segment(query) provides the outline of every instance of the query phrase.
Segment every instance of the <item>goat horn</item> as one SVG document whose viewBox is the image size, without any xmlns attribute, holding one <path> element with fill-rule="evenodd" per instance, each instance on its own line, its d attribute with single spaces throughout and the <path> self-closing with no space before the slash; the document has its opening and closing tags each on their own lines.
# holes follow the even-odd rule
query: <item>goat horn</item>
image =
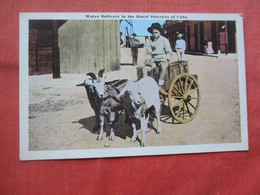
<svg viewBox="0 0 260 195">
<path fill-rule="evenodd" d="M 103 74 L 105 70 L 103 69 L 101 69 L 98 73 L 98 77 L 102 78 L 103 76 Z"/>
<path fill-rule="evenodd" d="M 90 72 L 91 73 L 87 73 L 87 76 L 89 76 L 93 79 L 96 80 L 97 78 L 97 77 L 94 73 Z"/>
<path fill-rule="evenodd" d="M 85 86 L 85 85 L 84 81 L 83 83 L 76 85 L 77 86 Z"/>
</svg>

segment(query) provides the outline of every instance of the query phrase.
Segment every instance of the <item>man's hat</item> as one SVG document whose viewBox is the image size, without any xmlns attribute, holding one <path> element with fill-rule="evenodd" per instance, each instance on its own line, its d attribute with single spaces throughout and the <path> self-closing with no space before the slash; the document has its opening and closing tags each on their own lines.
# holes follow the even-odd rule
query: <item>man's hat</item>
<svg viewBox="0 0 260 195">
<path fill-rule="evenodd" d="M 160 24 L 158 23 L 154 23 L 150 26 L 152 27 L 150 27 L 146 30 L 151 33 L 152 33 L 153 30 L 156 29 L 160 31 L 162 34 L 163 31 Z"/>
<path fill-rule="evenodd" d="M 177 37 L 182 37 L 183 35 L 182 34 L 178 34 Z"/>
</svg>

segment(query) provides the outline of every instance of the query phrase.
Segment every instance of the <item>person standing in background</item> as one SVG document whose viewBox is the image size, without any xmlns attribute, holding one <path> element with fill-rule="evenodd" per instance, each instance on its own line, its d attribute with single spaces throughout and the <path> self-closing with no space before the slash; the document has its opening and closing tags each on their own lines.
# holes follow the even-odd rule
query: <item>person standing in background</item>
<svg viewBox="0 0 260 195">
<path fill-rule="evenodd" d="M 182 39 L 182 34 L 179 34 L 177 35 L 178 39 L 176 42 L 175 48 L 177 53 L 178 59 L 178 61 L 183 61 L 185 60 L 185 56 L 186 44 L 185 40 Z"/>
<path fill-rule="evenodd" d="M 133 32 L 131 39 L 130 37 L 130 42 L 132 57 L 132 63 L 135 67 L 137 65 L 138 57 L 138 49 L 140 41 L 137 39 L 136 38 L 137 35 L 134 33 Z"/>
<path fill-rule="evenodd" d="M 213 54 L 214 52 L 213 48 L 213 44 L 210 39 L 207 44 L 207 54 Z"/>
<path fill-rule="evenodd" d="M 123 36 L 122 38 L 123 33 L 121 31 L 120 34 L 120 46 L 121 48 L 125 47 L 125 44 Z"/>
</svg>

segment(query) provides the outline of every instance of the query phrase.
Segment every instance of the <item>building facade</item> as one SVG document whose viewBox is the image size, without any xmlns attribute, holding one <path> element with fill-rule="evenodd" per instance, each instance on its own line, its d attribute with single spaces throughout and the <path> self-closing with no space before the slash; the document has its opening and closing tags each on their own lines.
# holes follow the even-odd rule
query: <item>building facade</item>
<svg viewBox="0 0 260 195">
<path fill-rule="evenodd" d="M 29 75 L 40 74 L 49 74 L 53 73 L 53 77 L 58 78 L 60 77 L 59 62 L 59 58 L 58 35 L 58 28 L 67 21 L 65 20 L 30 20 L 29 23 Z"/>
<path fill-rule="evenodd" d="M 120 69 L 120 25 L 119 21 L 113 20 L 36 20 L 29 20 L 29 75 L 42 74 L 53 74 L 53 78 L 60 78 L 60 73 L 82 73 L 93 72 L 97 73 L 101 69 L 105 69 L 105 71 L 112 71 Z"/>
<path fill-rule="evenodd" d="M 236 26 L 235 21 L 167 21 L 163 27 L 165 35 L 169 40 L 173 49 L 175 48 L 175 43 L 177 39 L 177 35 L 180 33 L 183 34 L 183 38 L 186 42 L 186 51 L 198 53 L 205 53 L 205 46 L 207 46 L 207 42 L 210 41 L 213 43 L 213 47 L 214 53 L 218 53 L 219 51 L 223 53 L 237 53 L 236 42 Z"/>
</svg>

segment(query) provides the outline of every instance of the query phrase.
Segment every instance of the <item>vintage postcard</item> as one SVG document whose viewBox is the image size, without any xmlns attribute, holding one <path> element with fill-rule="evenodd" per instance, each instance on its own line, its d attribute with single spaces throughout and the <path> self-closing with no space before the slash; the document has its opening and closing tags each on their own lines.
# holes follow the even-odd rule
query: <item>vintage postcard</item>
<svg viewBox="0 0 260 195">
<path fill-rule="evenodd" d="M 182 154 L 233 151 L 248 151 L 248 137 L 243 22 L 243 16 L 238 14 L 136 13 L 20 13 L 20 160 L 94 158 Z"/>
</svg>

